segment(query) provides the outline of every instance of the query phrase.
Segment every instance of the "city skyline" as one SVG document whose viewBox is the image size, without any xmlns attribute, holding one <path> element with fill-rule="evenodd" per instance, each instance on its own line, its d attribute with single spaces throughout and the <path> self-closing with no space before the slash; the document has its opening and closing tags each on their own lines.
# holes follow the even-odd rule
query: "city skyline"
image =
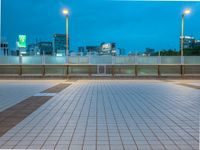
<svg viewBox="0 0 200 150">
<path fill-rule="evenodd" d="M 1 23 L 2 37 L 6 37 L 10 48 L 15 48 L 15 43 L 19 34 L 27 34 L 27 43 L 34 43 L 36 38 L 40 39 L 43 41 L 52 41 L 54 33 L 65 33 L 65 18 L 61 12 L 62 8 L 66 7 L 70 10 L 69 21 L 70 50 L 77 50 L 79 46 L 94 45 L 98 45 L 102 42 L 115 42 L 119 48 L 125 48 L 127 53 L 131 50 L 143 50 L 148 47 L 157 49 L 175 49 L 179 50 L 179 38 L 181 30 L 181 14 L 184 8 L 192 8 L 192 13 L 185 18 L 185 35 L 191 35 L 198 39 L 200 38 L 199 29 L 198 27 L 200 23 L 198 19 L 200 16 L 200 10 L 198 10 L 199 2 L 139 2 L 105 1 L 97 1 L 96 3 L 88 1 L 81 2 L 81 1 L 72 2 L 65 0 L 47 2 L 46 0 L 36 2 L 32 0 L 25 1 L 25 0 L 14 1 L 8 0 L 2 0 L 1 8 L 2 18 Z M 51 9 L 47 10 L 50 5 Z"/>
</svg>

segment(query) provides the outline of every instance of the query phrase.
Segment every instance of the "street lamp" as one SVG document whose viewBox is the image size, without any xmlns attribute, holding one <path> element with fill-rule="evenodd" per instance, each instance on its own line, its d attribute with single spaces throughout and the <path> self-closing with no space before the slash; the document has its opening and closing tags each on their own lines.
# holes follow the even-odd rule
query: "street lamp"
<svg viewBox="0 0 200 150">
<path fill-rule="evenodd" d="M 184 40 L 184 16 L 190 14 L 191 12 L 191 10 L 189 9 L 185 9 L 182 15 L 182 24 L 181 37 L 181 56 L 183 56 Z"/>
<path fill-rule="evenodd" d="M 69 40 L 68 27 L 68 20 L 69 10 L 65 8 L 65 9 L 62 10 L 62 12 L 66 17 L 66 56 L 70 55 L 69 54 Z"/>
</svg>

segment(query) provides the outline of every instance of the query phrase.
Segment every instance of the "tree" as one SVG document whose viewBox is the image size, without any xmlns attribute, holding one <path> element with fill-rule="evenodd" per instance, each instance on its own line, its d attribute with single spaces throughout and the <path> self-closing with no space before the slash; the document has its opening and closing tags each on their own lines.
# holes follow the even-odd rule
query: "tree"
<svg viewBox="0 0 200 150">
<path fill-rule="evenodd" d="M 174 50 L 170 49 L 168 50 L 160 50 L 160 56 L 179 56 L 180 54 L 180 52 L 175 50 L 174 48 Z M 159 54 L 159 52 L 155 52 L 150 56 L 158 56 Z"/>
<path fill-rule="evenodd" d="M 184 56 L 200 56 L 200 46 L 195 46 L 197 47 L 184 49 Z"/>
</svg>

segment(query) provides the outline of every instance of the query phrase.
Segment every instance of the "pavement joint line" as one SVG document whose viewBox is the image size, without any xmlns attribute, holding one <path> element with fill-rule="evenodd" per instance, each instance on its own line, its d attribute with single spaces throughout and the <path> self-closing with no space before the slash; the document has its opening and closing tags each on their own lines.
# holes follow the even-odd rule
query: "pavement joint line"
<svg viewBox="0 0 200 150">
<path fill-rule="evenodd" d="M 38 93 L 33 96 L 52 96 L 52 97 L 56 95 L 58 93 Z"/>
<path fill-rule="evenodd" d="M 83 102 L 83 104 L 81 108 L 79 115 L 78 115 L 78 118 L 73 132 L 70 140 L 68 149 L 70 149 L 71 144 L 74 137 L 74 135 L 78 125 L 78 122 L 79 122 L 81 116 L 81 114 L 83 110 L 85 105 L 86 105 L 86 100 Z M 88 93 L 86 94 L 86 99 L 88 97 Z M 81 147 L 84 147 L 82 146 L 83 143 L 81 144 Z M 81 98 L 79 98 L 79 102 Z M 89 90 L 88 90 L 89 91 Z M 83 142 L 83 141 L 82 142 Z"/>
<path fill-rule="evenodd" d="M 170 119 L 167 115 L 165 116 L 180 128 L 185 132 L 188 134 L 193 138 L 195 139 L 193 140 L 197 140 L 196 141 L 198 140 L 193 137 L 190 135 L 191 134 L 186 131 L 178 124 L 171 118 Z M 155 102 L 152 100 L 151 102 L 149 101 L 150 102 L 146 104 L 149 104 L 154 107 L 155 107 L 155 109 L 159 110 L 160 112 L 160 113 L 165 115 L 162 110 L 160 110 L 156 107 L 154 106 L 152 102 Z M 180 136 L 187 144 L 190 144 L 188 143 L 187 142 L 184 138 L 183 138 Z M 172 128 L 173 131 L 179 135 L 179 133 L 178 133 Z M 166 124 L 168 124 L 167 121 Z M 159 115 L 158 117 L 160 118 Z M 150 97 L 149 99 L 151 99 Z M 165 122 L 164 120 L 163 122 Z M 142 96 L 142 95 L 141 94 L 141 96 Z M 152 110 L 151 109 L 151 111 L 152 111 Z M 162 118 L 161 117 L 161 119 L 162 119 Z M 171 128 L 171 127 L 170 126 L 170 128 Z M 191 144 L 191 146 L 192 146 L 192 145 Z"/>
<path fill-rule="evenodd" d="M 182 87 L 177 84 L 183 81 L 177 81 L 173 83 L 161 83 L 149 82 L 111 81 L 79 81 L 63 91 L 57 94 L 40 108 L 35 111 L 0 138 L 0 149 L 67 149 L 72 150 L 99 149 L 104 150 L 119 149 L 142 150 L 140 149 L 151 150 L 171 150 L 180 149 L 195 150 L 199 149 L 199 140 L 194 140 L 199 138 L 198 132 L 199 128 L 198 117 L 199 119 L 199 91 L 191 88 Z M 187 84 L 195 83 L 198 87 L 198 82 L 193 81 Z M 41 94 L 53 94 L 45 92 Z M 2 118 L 0 116 L 0 124 Z"/>
<path fill-rule="evenodd" d="M 70 101 L 70 103 L 67 108 L 66 111 L 67 112 L 70 107 L 73 103 L 75 101 Z M 47 138 L 44 143 L 40 146 L 40 149 L 44 149 L 42 147 L 45 143 L 46 141 L 47 143 Z M 67 103 L 69 102 L 67 101 L 66 100 L 65 104 L 60 107 L 61 108 Z M 57 110 L 55 116 L 59 111 L 59 109 Z M 38 137 L 40 135 L 37 135 L 34 139 Z M 42 131 L 45 127 L 45 126 L 42 128 Z M 51 132 L 50 132 L 49 135 L 53 133 Z M 47 122 L 50 123 L 50 120 Z M 57 144 L 56 142 L 55 147 Z M 49 113 L 51 111 L 50 109 Z M 70 96 L 71 97 L 73 94 Z M 60 103 L 59 101 L 58 103 Z M 63 95 L 62 96 L 63 98 Z M 62 115 L 62 117 L 63 117 L 63 116 Z M 53 130 L 52 129 L 52 131 L 53 131 Z"/>
<path fill-rule="evenodd" d="M 84 135 L 83 139 L 82 146 L 81 150 L 83 150 L 86 137 L 86 133 L 88 128 L 89 120 L 90 111 L 91 111 L 92 98 L 90 98 L 89 109 L 88 108 L 87 118 L 86 125 L 84 131 Z M 94 88 L 93 90 L 92 88 L 92 94 L 93 92 Z"/>
</svg>

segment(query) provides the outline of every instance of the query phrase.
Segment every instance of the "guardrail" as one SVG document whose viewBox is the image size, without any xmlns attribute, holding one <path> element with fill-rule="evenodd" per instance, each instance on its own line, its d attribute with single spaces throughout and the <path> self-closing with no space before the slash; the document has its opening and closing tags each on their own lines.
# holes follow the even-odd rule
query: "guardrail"
<svg viewBox="0 0 200 150">
<path fill-rule="evenodd" d="M 49 76 L 61 76 L 65 77 L 74 76 L 110 76 L 114 77 L 119 76 L 128 76 L 132 77 L 149 76 L 161 77 L 164 76 L 177 76 L 181 77 L 186 76 L 193 76 L 200 77 L 200 56 L 187 56 L 183 57 L 177 56 L 160 56 L 162 57 L 152 56 L 146 57 L 140 56 L 131 56 L 133 57 L 125 56 L 115 56 L 117 57 L 109 56 L 83 56 L 85 57 L 77 56 L 64 57 L 44 56 L 37 56 L 33 57 L 27 56 L 22 57 L 12 56 L 0 57 L 0 76 L 40 76 L 44 77 Z"/>
</svg>

